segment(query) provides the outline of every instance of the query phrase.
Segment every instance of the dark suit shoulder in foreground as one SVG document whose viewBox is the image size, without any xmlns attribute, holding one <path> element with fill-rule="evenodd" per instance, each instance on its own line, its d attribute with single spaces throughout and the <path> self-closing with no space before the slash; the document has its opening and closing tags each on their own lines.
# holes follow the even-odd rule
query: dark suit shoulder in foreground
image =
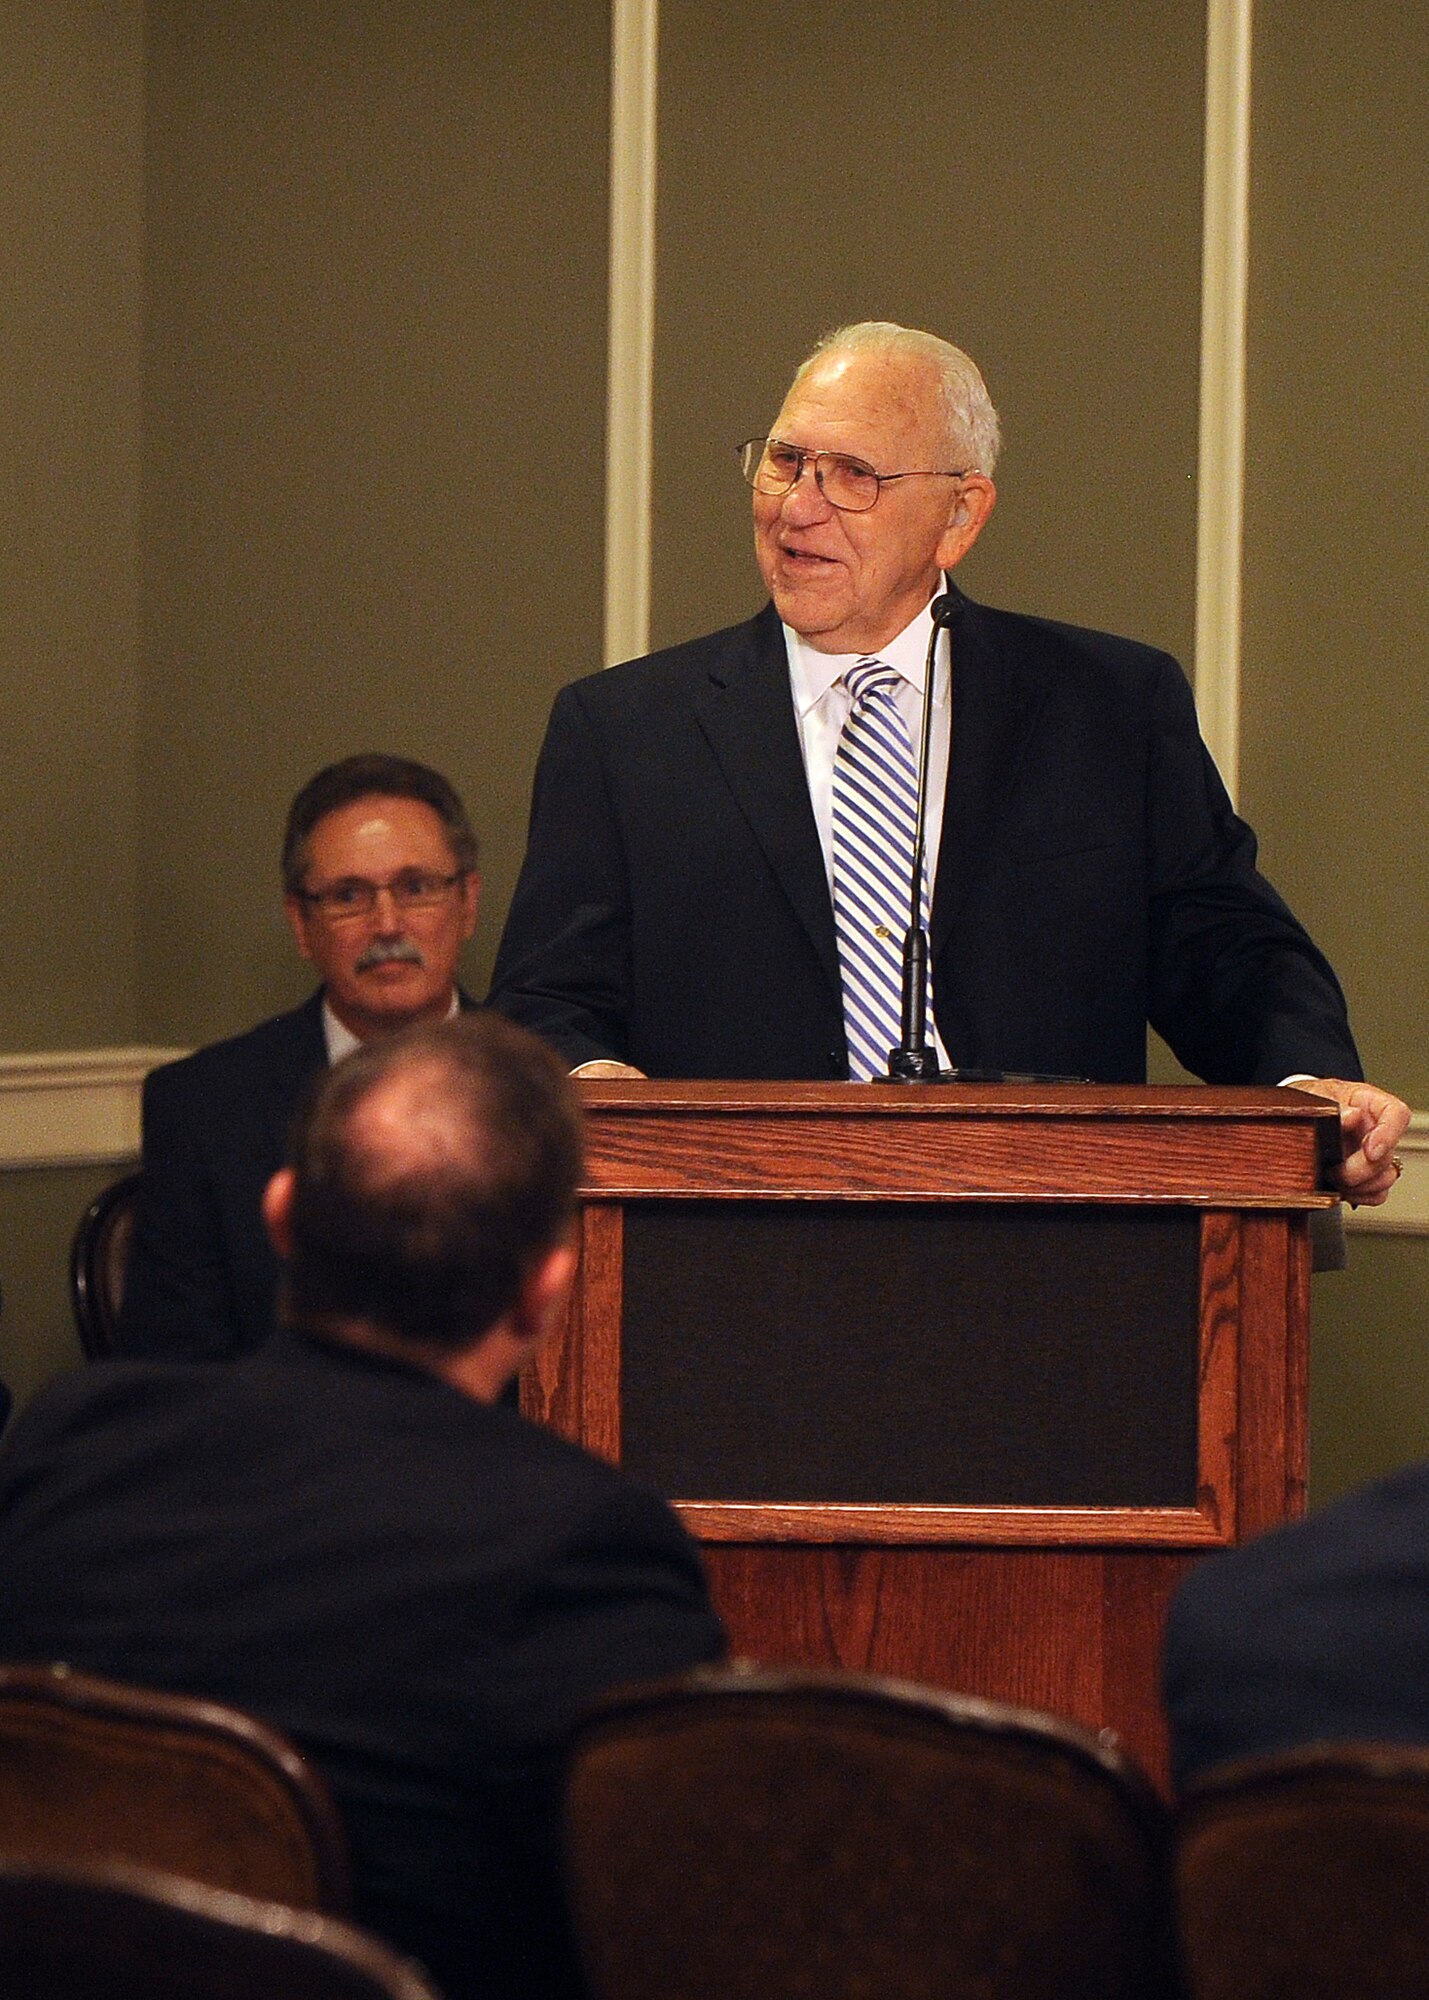
<svg viewBox="0 0 1429 2000">
<path fill-rule="evenodd" d="M 605 1688 L 718 1657 L 723 1643 L 694 1550 L 667 1505 L 608 1466 L 503 1409 L 476 1403 L 422 1371 L 283 1334 L 235 1365 L 109 1362 L 50 1386 L 16 1423 L 0 1459 L 0 1651 L 9 1658 L 63 1658 L 92 1671 L 226 1700 L 271 1720 L 309 1751 L 329 1777 L 351 1832 L 360 1918 L 423 1958 L 450 1996 L 548 1996 L 575 1990 L 554 1882 L 553 1755 L 576 1709 Z"/>
<path fill-rule="evenodd" d="M 1239 1549 L 1204 1561 L 1191 1572 L 1173 1604 L 1166 1641 L 1165 1690 L 1178 1783 L 1229 1759 L 1320 1741 L 1353 1740 L 1429 1745 L 1429 1465 L 1422 1463 Z"/>
</svg>

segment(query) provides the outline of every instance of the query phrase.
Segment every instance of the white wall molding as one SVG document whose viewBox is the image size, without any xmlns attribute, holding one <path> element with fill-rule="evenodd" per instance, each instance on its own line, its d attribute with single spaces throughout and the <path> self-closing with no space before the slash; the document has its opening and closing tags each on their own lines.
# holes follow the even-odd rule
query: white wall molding
<svg viewBox="0 0 1429 2000">
<path fill-rule="evenodd" d="M 612 0 L 604 635 L 605 664 L 642 655 L 649 650 L 654 367 L 658 0 Z"/>
<path fill-rule="evenodd" d="M 1245 431 L 1246 330 L 1248 275 L 1252 0 L 1208 0 L 1205 116 L 1197 543 L 1195 689 L 1202 730 L 1233 800 L 1238 790 Z"/>
<path fill-rule="evenodd" d="M 1249 232 L 1252 0 L 1207 0 L 1194 683 L 1202 730 L 1233 799 L 1238 788 L 1245 430 L 1245 386 Z M 604 625 L 605 664 L 644 654 L 650 644 L 658 48 L 658 0 L 612 0 Z"/>
<path fill-rule="evenodd" d="M 1429 1235 L 1429 1113 L 1416 1111 L 1396 1152 L 1403 1162 L 1404 1171 L 1387 1202 L 1378 1208 L 1345 1209 L 1347 1231 L 1356 1234 Z"/>
<path fill-rule="evenodd" d="M 186 1053 L 179 1048 L 123 1047 L 41 1054 L 0 1056 L 0 1169 L 107 1164 L 120 1164 L 138 1158 L 140 1139 L 140 1093 L 143 1079 L 153 1067 Z"/>
</svg>

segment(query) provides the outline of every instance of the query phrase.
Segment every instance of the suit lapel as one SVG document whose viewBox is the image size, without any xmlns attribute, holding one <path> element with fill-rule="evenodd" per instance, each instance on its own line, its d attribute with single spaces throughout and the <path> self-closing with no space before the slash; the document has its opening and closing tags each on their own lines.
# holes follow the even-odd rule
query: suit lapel
<svg viewBox="0 0 1429 2000">
<path fill-rule="evenodd" d="M 929 942 L 935 959 L 947 943 L 960 908 L 990 846 L 1016 788 L 1020 763 L 1037 713 L 1046 694 L 1045 682 L 1037 670 L 1000 645 L 983 609 L 957 593 L 959 616 L 951 632 L 952 691 L 951 748 Z"/>
<path fill-rule="evenodd" d="M 281 1037 L 270 1051 L 271 1058 L 255 1081 L 262 1090 L 262 1115 L 278 1159 L 285 1158 L 294 1109 L 311 1076 L 327 1067 L 327 1050 L 322 1021 L 322 989 L 283 1019 Z"/>
<path fill-rule="evenodd" d="M 695 700 L 696 716 L 731 791 L 798 920 L 809 937 L 834 992 L 840 991 L 835 931 L 823 855 L 810 801 L 790 687 L 782 627 L 771 605 L 745 631 L 742 651 L 713 668 Z"/>
<path fill-rule="evenodd" d="M 834 994 L 841 993 L 836 940 L 824 861 L 810 802 L 788 678 L 787 658 L 777 614 L 770 605 L 746 630 L 742 650 L 714 668 L 695 700 L 696 715 L 725 778 L 798 920 L 814 946 Z M 942 950 L 1016 788 L 1018 773 L 1033 721 L 1047 693 L 1038 669 L 1001 645 L 983 609 L 957 592 L 959 615 L 951 634 L 952 680 L 951 750 L 929 943 L 935 958 Z"/>
</svg>

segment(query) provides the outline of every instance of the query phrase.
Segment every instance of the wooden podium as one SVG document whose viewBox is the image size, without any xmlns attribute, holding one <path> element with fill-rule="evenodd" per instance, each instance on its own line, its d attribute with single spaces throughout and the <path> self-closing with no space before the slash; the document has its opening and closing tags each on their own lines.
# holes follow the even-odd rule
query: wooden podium
<svg viewBox="0 0 1429 2000">
<path fill-rule="evenodd" d="M 1291 1090 L 1010 1085 L 924 1086 L 622 1082 L 583 1085 L 590 1136 L 577 1287 L 567 1323 L 523 1383 L 524 1409 L 667 1492 L 704 1548 L 713 1591 L 737 1654 L 894 1673 L 1056 1711 L 1116 1731 L 1157 1777 L 1167 1769 L 1158 1695 L 1160 1637 L 1171 1592 L 1196 1553 L 1242 1540 L 1301 1511 L 1304 1496 L 1310 1211 L 1331 1205 L 1323 1182 L 1340 1144 L 1336 1106 Z"/>
</svg>

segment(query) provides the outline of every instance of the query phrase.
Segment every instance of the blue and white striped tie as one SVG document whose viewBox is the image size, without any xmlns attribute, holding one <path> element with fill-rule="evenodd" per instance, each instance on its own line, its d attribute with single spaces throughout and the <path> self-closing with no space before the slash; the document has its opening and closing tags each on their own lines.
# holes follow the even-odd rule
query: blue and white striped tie
<svg viewBox="0 0 1429 2000">
<path fill-rule="evenodd" d="M 900 676 L 882 661 L 868 656 L 843 673 L 852 703 L 834 757 L 832 799 L 834 908 L 851 1076 L 858 1081 L 886 1075 L 889 1052 L 901 1039 L 902 946 L 908 923 L 916 821 L 916 769 L 907 730 L 893 695 Z M 928 921 L 926 872 L 921 893 L 923 923 Z"/>
</svg>

